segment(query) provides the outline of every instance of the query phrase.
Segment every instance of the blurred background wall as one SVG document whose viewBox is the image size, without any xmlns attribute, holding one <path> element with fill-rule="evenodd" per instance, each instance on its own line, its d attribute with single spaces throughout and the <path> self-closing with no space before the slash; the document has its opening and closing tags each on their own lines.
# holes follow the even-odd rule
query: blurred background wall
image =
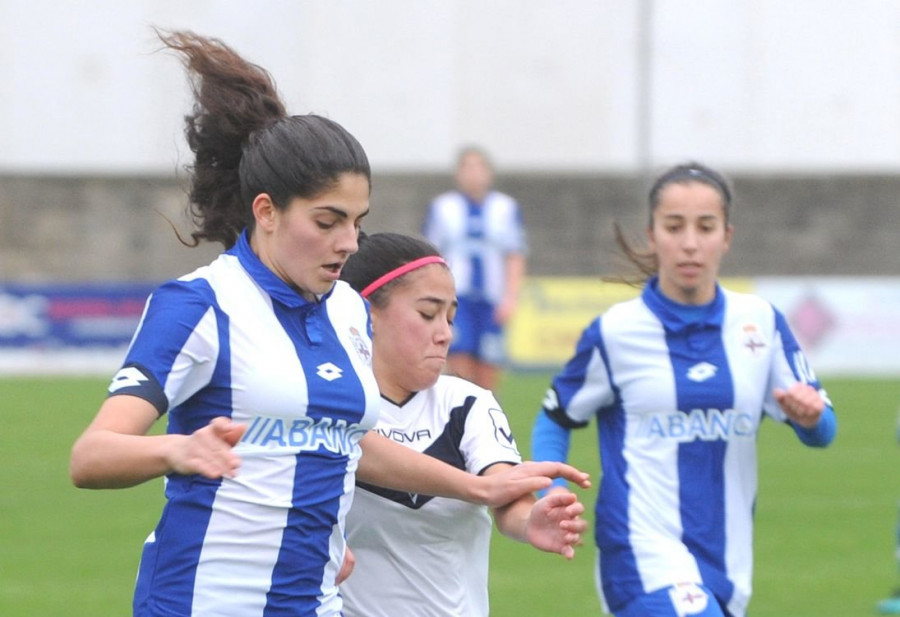
<svg viewBox="0 0 900 617">
<path fill-rule="evenodd" d="M 500 187 L 521 200 L 531 238 L 531 273 L 549 275 L 586 275 L 617 270 L 611 245 L 613 220 L 637 235 L 645 223 L 647 179 L 671 164 L 694 158 L 725 171 L 735 183 L 737 236 L 724 274 L 898 274 L 900 268 L 900 3 L 861 0 L 851 4 L 828 0 L 491 0 L 191 1 L 158 0 L 0 1 L 0 281 L 156 280 L 179 275 L 210 260 L 219 247 L 182 248 L 171 227 L 188 236 L 184 167 L 190 160 L 180 125 L 191 105 L 186 78 L 177 58 L 160 50 L 151 26 L 217 36 L 272 73 L 291 113 L 315 112 L 336 119 L 357 136 L 370 155 L 374 177 L 370 230 L 418 231 L 429 198 L 450 186 L 454 154 L 460 145 L 477 142 L 494 155 Z"/>
</svg>

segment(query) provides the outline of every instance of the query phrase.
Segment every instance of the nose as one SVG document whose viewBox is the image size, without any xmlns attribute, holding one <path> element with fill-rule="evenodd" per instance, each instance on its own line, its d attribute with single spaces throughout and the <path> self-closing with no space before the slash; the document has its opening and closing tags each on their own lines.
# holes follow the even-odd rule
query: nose
<svg viewBox="0 0 900 617">
<path fill-rule="evenodd" d="M 359 247 L 358 241 L 359 237 L 359 231 L 357 227 L 351 224 L 348 229 L 343 230 L 337 239 L 336 250 L 340 253 L 348 255 L 351 255 L 357 252 Z"/>
<path fill-rule="evenodd" d="M 682 245 L 685 250 L 689 252 L 692 252 L 696 250 L 698 245 L 698 235 L 697 231 L 692 228 L 687 228 L 683 236 L 683 240 Z"/>
<path fill-rule="evenodd" d="M 447 319 L 441 319 L 435 333 L 435 342 L 438 344 L 449 344 L 452 338 L 452 327 L 450 323 Z"/>
</svg>

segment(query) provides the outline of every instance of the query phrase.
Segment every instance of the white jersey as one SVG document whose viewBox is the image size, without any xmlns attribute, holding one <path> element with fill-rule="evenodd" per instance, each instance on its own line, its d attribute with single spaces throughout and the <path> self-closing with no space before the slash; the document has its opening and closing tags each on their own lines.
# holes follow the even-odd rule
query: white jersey
<svg viewBox="0 0 900 617">
<path fill-rule="evenodd" d="M 614 612 L 639 595 L 681 583 L 703 583 L 725 602 L 733 616 L 743 617 L 751 593 L 753 512 L 757 486 L 756 438 L 764 413 L 779 421 L 787 420 L 771 391 L 802 381 L 819 386 L 782 315 L 763 299 L 718 288 L 715 300 L 700 322 L 685 322 L 650 281 L 640 298 L 613 306 L 585 330 L 573 358 L 554 379 L 543 408 L 559 424 L 572 428 L 586 425 L 595 415 L 598 420 L 603 473 L 596 506 L 595 536 L 599 552 L 600 594 Z"/>
<path fill-rule="evenodd" d="M 341 587 L 347 617 L 482 617 L 488 615 L 487 585 L 492 521 L 488 508 L 456 500 L 387 490 L 360 483 L 347 519 L 347 541 L 356 558 L 355 570 Z M 399 406 L 384 399 L 376 431 L 419 452 L 423 452 L 477 475 L 491 465 L 502 462 L 519 463 L 521 459 L 504 413 L 490 392 L 457 377 L 441 376 L 434 386 L 415 395 Z"/>
<path fill-rule="evenodd" d="M 137 617 L 237 615 L 248 617 L 281 614 L 309 617 L 340 616 L 341 600 L 334 581 L 345 552 L 344 519 L 353 496 L 360 438 L 376 421 L 380 398 L 370 366 L 371 350 L 367 310 L 362 298 L 341 281 L 318 302 L 307 302 L 259 262 L 243 235 L 235 247 L 195 273 L 164 285 L 152 294 L 123 366 L 110 385 L 110 396 L 125 394 L 143 397 L 168 414 L 168 433 L 189 434 L 221 415 L 246 424 L 248 429 L 234 449 L 242 461 L 237 477 L 212 480 L 196 475 L 169 475 L 166 482 L 166 506 L 156 529 L 145 544 L 135 592 L 134 613 Z"/>
<path fill-rule="evenodd" d="M 525 232 L 520 207 L 511 196 L 492 190 L 485 198 L 483 204 L 475 204 L 457 190 L 439 195 L 430 205 L 423 234 L 435 245 L 447 262 L 454 276 L 458 296 L 487 301 L 496 304 L 503 298 L 506 286 L 506 257 L 512 253 L 524 254 L 527 249 Z"/>
</svg>

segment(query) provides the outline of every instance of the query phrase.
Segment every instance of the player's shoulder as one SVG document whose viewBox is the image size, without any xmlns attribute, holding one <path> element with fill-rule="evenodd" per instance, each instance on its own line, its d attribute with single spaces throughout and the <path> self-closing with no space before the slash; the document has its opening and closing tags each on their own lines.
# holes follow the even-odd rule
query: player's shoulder
<svg viewBox="0 0 900 617">
<path fill-rule="evenodd" d="M 461 207 L 465 205 L 465 200 L 461 193 L 457 191 L 447 191 L 437 195 L 432 199 L 431 206 L 432 210 L 438 210 Z"/>
<path fill-rule="evenodd" d="M 216 303 L 216 295 L 215 291 L 216 283 L 222 279 L 221 266 L 216 266 L 222 258 L 221 257 L 211 264 L 200 267 L 191 272 L 174 279 L 165 282 L 155 289 L 151 297 L 158 302 L 164 302 L 168 304 L 177 304 L 182 303 L 206 305 L 212 305 Z"/>
<path fill-rule="evenodd" d="M 492 190 L 485 199 L 485 206 L 489 208 L 500 210 L 511 213 L 519 210 L 519 203 L 514 197 L 500 191 Z"/>
<path fill-rule="evenodd" d="M 494 401 L 495 397 L 491 391 L 479 386 L 472 382 L 454 375 L 444 374 L 439 377 L 436 383 L 432 386 L 431 390 L 435 397 L 448 405 L 453 406 L 464 404 L 469 397 L 475 397 L 476 400 L 487 400 Z"/>
<path fill-rule="evenodd" d="M 623 328 L 648 319 L 652 319 L 652 313 L 643 301 L 641 297 L 636 297 L 614 303 L 609 308 L 596 318 L 596 322 L 600 327 L 609 328 Z"/>
<path fill-rule="evenodd" d="M 725 299 L 725 309 L 728 314 L 754 315 L 761 318 L 768 317 L 774 318 L 777 313 L 777 309 L 767 300 L 753 293 L 740 292 L 720 287 Z"/>
</svg>

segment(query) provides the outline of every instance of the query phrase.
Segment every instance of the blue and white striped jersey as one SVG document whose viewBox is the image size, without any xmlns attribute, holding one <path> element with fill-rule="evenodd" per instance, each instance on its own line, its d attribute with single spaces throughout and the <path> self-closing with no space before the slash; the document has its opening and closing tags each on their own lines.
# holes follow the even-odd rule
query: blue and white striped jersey
<svg viewBox="0 0 900 617">
<path fill-rule="evenodd" d="M 131 394 L 150 400 L 161 414 L 168 411 L 168 433 L 189 434 L 221 415 L 247 424 L 247 431 L 235 450 L 243 460 L 235 479 L 210 480 L 199 476 L 169 475 L 166 481 L 167 502 L 159 524 L 144 546 L 135 595 L 135 616 L 266 615 L 337 616 L 342 606 L 334 581 L 345 552 L 344 523 L 354 489 L 360 437 L 376 422 L 381 399 L 371 369 L 371 344 L 368 311 L 361 297 L 340 281 L 318 302 L 305 301 L 259 261 L 243 235 L 236 245 L 208 266 L 164 285 L 151 295 L 123 366 L 110 385 L 110 395 Z"/>
<path fill-rule="evenodd" d="M 519 205 L 513 198 L 503 193 L 492 191 L 486 196 L 483 204 L 476 204 L 458 191 L 451 191 L 440 195 L 434 199 L 429 208 L 424 228 L 424 235 L 440 252 L 447 261 L 453 274 L 459 296 L 496 303 L 502 299 L 506 288 L 506 256 L 511 253 L 527 253 L 525 230 Z"/>
<path fill-rule="evenodd" d="M 595 531 L 602 598 L 606 606 L 616 611 L 637 596 L 680 583 L 703 583 L 722 599 L 735 617 L 743 617 L 751 592 L 752 560 L 752 518 L 757 486 L 756 437 L 764 413 L 781 422 L 787 419 L 772 395 L 773 388 L 787 388 L 799 380 L 820 387 L 782 315 L 763 299 L 718 288 L 715 299 L 698 321 L 684 319 L 676 305 L 657 292 L 655 279 L 650 281 L 640 297 L 614 306 L 588 326 L 578 344 L 575 355 L 553 381 L 544 403 L 544 412 L 567 429 L 584 426 L 596 415 L 603 472 L 596 507 Z"/>
</svg>

